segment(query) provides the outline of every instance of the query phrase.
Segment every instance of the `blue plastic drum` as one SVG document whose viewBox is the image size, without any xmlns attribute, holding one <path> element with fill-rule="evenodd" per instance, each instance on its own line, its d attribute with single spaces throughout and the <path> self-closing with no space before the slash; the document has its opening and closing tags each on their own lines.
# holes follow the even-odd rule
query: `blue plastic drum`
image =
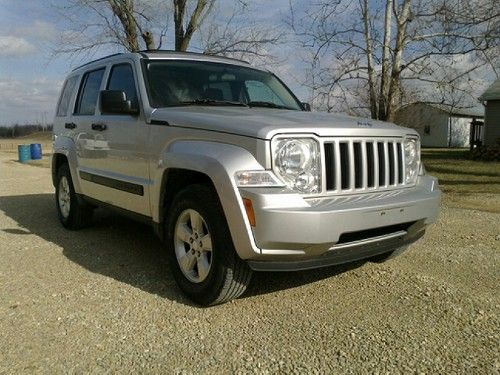
<svg viewBox="0 0 500 375">
<path fill-rule="evenodd" d="M 18 145 L 18 152 L 19 162 L 23 163 L 28 161 L 31 160 L 31 154 L 30 145 L 24 144 L 22 145 Z"/>
<path fill-rule="evenodd" d="M 41 144 L 32 144 L 31 143 L 30 148 L 31 159 L 36 160 L 38 160 L 42 158 L 42 149 Z"/>
</svg>

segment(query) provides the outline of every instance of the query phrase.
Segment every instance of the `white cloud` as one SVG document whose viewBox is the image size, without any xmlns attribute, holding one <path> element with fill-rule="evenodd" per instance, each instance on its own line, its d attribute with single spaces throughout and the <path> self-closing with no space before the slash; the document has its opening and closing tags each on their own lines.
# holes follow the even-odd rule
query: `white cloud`
<svg viewBox="0 0 500 375">
<path fill-rule="evenodd" d="M 18 57 L 27 55 L 35 52 L 36 48 L 29 42 L 23 38 L 12 36 L 0 36 L 0 57 Z"/>
<path fill-rule="evenodd" d="M 42 113 L 50 122 L 54 112 L 62 81 L 41 77 L 34 80 L 18 80 L 0 77 L 0 125 L 19 123 L 26 123 L 40 121 Z"/>
<path fill-rule="evenodd" d="M 31 25 L 18 27 L 15 30 L 14 34 L 23 37 L 30 39 L 40 40 L 47 41 L 52 41 L 56 38 L 57 34 L 57 28 L 51 23 L 39 20 L 35 20 Z"/>
</svg>

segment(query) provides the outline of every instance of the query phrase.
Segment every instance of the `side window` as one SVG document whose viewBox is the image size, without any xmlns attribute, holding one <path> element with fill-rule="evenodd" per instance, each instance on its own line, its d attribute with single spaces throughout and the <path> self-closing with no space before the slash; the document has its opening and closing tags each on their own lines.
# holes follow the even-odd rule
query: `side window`
<svg viewBox="0 0 500 375">
<path fill-rule="evenodd" d="M 104 68 L 97 70 L 86 73 L 83 77 L 80 87 L 76 105 L 75 114 L 82 115 L 94 115 L 96 106 L 102 80 L 104 73 Z"/>
<path fill-rule="evenodd" d="M 278 105 L 285 105 L 280 99 L 273 91 L 271 88 L 262 82 L 258 81 L 246 81 L 245 84 L 250 101 L 260 101 L 271 102 Z"/>
<path fill-rule="evenodd" d="M 67 116 L 68 109 L 70 102 L 71 97 L 77 81 L 77 76 L 73 76 L 66 81 L 60 97 L 58 106 L 56 114 L 57 117 L 63 117 Z"/>
<path fill-rule="evenodd" d="M 138 107 L 138 102 L 133 70 L 131 64 L 120 64 L 112 67 L 107 87 L 108 90 L 120 90 L 126 92 L 127 100 L 131 101 L 133 107 Z"/>
</svg>

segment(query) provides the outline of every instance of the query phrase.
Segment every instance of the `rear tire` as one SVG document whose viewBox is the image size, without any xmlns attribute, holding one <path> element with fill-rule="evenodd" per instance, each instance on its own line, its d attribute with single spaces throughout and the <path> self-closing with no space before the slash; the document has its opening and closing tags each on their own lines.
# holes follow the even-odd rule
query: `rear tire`
<svg viewBox="0 0 500 375">
<path fill-rule="evenodd" d="M 216 192 L 211 188 L 205 185 L 191 185 L 177 194 L 168 213 L 166 224 L 166 238 L 169 261 L 175 280 L 182 291 L 192 300 L 198 304 L 205 306 L 220 304 L 236 298 L 244 293 L 250 281 L 252 272 L 246 263 L 238 257 L 234 248 L 225 217 Z"/>
<path fill-rule="evenodd" d="M 61 223 L 65 228 L 72 230 L 80 229 L 88 226 L 92 222 L 93 207 L 79 199 L 75 192 L 68 164 L 64 164 L 59 167 L 57 173 L 56 190 L 55 197 L 58 216 Z"/>
</svg>

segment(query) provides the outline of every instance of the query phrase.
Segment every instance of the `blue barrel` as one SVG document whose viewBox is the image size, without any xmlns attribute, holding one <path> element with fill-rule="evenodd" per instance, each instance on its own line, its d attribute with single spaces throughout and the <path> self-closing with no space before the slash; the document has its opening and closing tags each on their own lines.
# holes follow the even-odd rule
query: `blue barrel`
<svg viewBox="0 0 500 375">
<path fill-rule="evenodd" d="M 24 144 L 22 145 L 18 145 L 18 150 L 19 162 L 23 163 L 29 161 L 31 158 L 31 154 L 30 145 Z"/>
<path fill-rule="evenodd" d="M 42 158 L 42 149 L 41 144 L 32 144 L 31 143 L 30 148 L 31 159 L 36 160 L 38 160 Z"/>
</svg>

